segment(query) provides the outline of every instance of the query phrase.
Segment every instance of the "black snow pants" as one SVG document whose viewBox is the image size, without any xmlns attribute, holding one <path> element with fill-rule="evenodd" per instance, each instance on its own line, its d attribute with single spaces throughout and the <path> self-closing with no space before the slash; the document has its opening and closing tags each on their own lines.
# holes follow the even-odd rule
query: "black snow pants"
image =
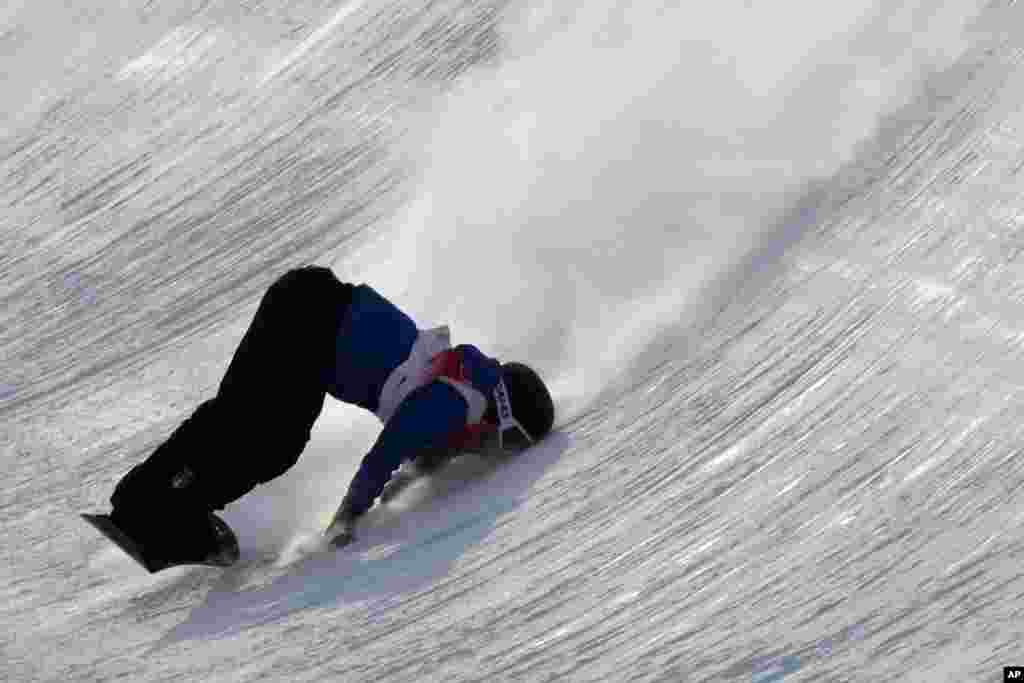
<svg viewBox="0 0 1024 683">
<path fill-rule="evenodd" d="M 237 348 L 215 396 L 201 404 L 145 461 L 135 467 L 120 480 L 111 498 L 115 516 L 132 519 L 202 513 L 221 508 L 262 484 L 280 475 L 294 465 L 310 437 L 311 428 L 320 414 L 329 380 L 333 374 L 337 331 L 351 301 L 352 285 L 339 281 L 328 268 L 310 266 L 289 271 L 277 280 L 264 295 L 251 324 Z"/>
</svg>

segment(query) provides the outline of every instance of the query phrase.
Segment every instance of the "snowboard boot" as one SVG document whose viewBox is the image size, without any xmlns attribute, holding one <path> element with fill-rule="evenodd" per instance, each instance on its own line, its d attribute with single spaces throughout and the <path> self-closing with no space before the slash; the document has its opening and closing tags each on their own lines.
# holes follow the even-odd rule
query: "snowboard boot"
<svg viewBox="0 0 1024 683">
<path fill-rule="evenodd" d="M 149 565 L 208 564 L 227 567 L 239 558 L 239 549 L 235 535 L 228 525 L 201 502 L 195 472 L 186 465 L 165 475 L 163 481 L 141 481 L 142 470 L 138 467 L 123 479 L 111 499 L 115 506 L 109 519 L 138 546 Z"/>
<path fill-rule="evenodd" d="M 161 509 L 146 511 L 127 509 L 122 507 L 114 509 L 110 516 L 111 522 L 137 546 L 147 565 L 155 567 L 185 564 L 204 564 L 220 566 L 229 566 L 239 559 L 240 553 L 236 537 L 229 525 L 212 512 L 200 510 L 175 510 Z"/>
<path fill-rule="evenodd" d="M 240 552 L 236 536 L 228 524 L 217 515 L 211 512 L 206 512 L 206 527 L 211 533 L 213 542 L 206 553 L 203 563 L 224 566 L 229 566 L 235 563 L 240 557 Z"/>
</svg>

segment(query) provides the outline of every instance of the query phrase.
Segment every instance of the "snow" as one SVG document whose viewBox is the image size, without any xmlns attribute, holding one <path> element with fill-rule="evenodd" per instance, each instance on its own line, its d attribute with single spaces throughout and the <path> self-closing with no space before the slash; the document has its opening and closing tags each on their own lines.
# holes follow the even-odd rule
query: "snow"
<svg viewBox="0 0 1024 683">
<path fill-rule="evenodd" d="M 1020 8 L 1014 2 L 717 3 L 698 12 L 659 3 L 427 2 L 99 3 L 13 3 L 0 12 L 0 57 L 9 76 L 0 116 L 0 448 L 5 473 L 0 511 L 0 679 L 13 681 L 616 680 L 995 680 L 1003 666 L 1024 664 L 1022 442 L 1024 287 L 1019 230 L 1023 213 Z M 535 365 L 550 379 L 559 412 L 555 434 L 517 458 L 497 463 L 466 456 L 367 513 L 354 546 L 334 551 L 318 536 L 380 427 L 372 416 L 329 400 L 297 467 L 224 510 L 243 548 L 240 564 L 227 570 L 189 567 L 149 575 L 79 520 L 77 513 L 104 510 L 115 482 L 214 390 L 264 288 L 290 266 L 328 264 L 343 278 L 371 283 L 426 326 L 450 324 L 455 339 Z"/>
</svg>

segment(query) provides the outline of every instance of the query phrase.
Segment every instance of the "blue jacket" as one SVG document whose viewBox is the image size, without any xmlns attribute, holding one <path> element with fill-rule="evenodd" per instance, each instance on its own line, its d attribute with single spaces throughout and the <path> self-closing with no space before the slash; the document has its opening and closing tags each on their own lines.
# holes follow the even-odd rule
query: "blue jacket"
<svg viewBox="0 0 1024 683">
<path fill-rule="evenodd" d="M 362 284 L 354 288 L 350 306 L 338 329 L 335 368 L 327 391 L 336 399 L 360 406 L 378 415 L 384 422 L 384 428 L 372 448 L 364 458 L 349 488 L 349 495 L 357 515 L 369 508 L 403 460 L 410 459 L 424 449 L 444 447 L 481 422 L 493 391 L 501 378 L 500 363 L 469 344 L 447 349 L 447 329 L 421 331 L 409 317 L 369 286 Z"/>
</svg>

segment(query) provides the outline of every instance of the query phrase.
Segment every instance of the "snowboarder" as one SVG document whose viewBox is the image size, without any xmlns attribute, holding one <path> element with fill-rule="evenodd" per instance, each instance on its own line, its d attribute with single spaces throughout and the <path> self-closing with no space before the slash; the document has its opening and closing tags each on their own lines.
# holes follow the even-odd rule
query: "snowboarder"
<svg viewBox="0 0 1024 683">
<path fill-rule="evenodd" d="M 115 487 L 109 520 L 158 567 L 211 560 L 222 554 L 228 527 L 214 512 L 293 467 L 305 446 L 326 394 L 374 412 L 385 426 L 357 471 L 328 532 L 339 544 L 349 541 L 356 521 L 371 507 L 401 463 L 419 456 L 425 467 L 436 465 L 439 453 L 476 449 L 492 441 L 504 449 L 520 449 L 542 438 L 553 427 L 554 406 L 547 388 L 533 369 L 518 363 L 501 364 L 472 345 L 450 346 L 447 327 L 420 331 L 411 319 L 371 287 L 340 282 L 328 268 L 310 266 L 289 271 L 268 288 L 213 398 L 204 401 L 145 461 L 132 468 Z"/>
</svg>

